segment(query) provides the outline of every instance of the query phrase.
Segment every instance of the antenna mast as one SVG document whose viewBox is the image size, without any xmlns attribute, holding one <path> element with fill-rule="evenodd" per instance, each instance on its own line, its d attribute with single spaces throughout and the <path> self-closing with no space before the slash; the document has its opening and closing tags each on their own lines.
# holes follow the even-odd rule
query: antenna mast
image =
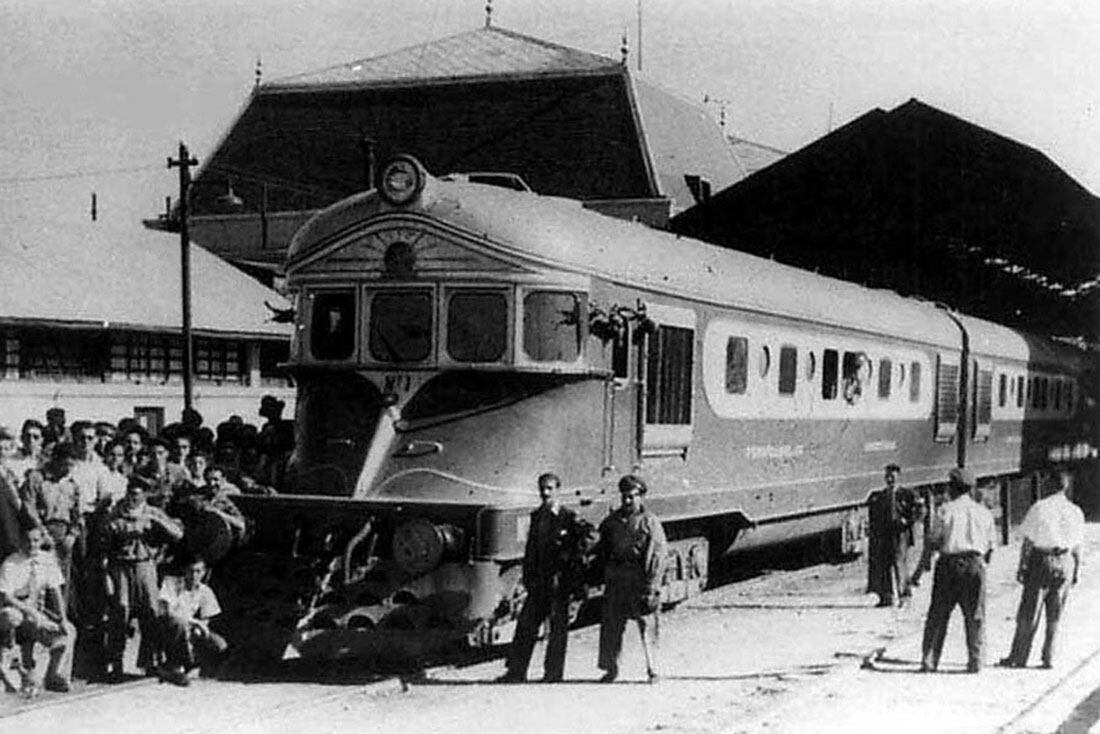
<svg viewBox="0 0 1100 734">
<path fill-rule="evenodd" d="M 642 50 L 643 46 L 642 39 L 643 20 L 642 9 L 642 0 L 637 0 L 637 68 L 640 73 L 642 70 Z"/>
</svg>

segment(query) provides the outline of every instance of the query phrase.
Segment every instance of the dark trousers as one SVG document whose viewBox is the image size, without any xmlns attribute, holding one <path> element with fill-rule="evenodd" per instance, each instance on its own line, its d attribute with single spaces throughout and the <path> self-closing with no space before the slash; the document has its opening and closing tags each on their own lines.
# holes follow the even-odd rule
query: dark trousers
<svg viewBox="0 0 1100 734">
<path fill-rule="evenodd" d="M 950 617 L 956 605 L 961 607 L 964 619 L 968 657 L 968 670 L 981 668 L 984 639 L 983 625 L 985 617 L 985 564 L 980 554 L 969 554 L 945 555 L 940 557 L 935 567 L 931 600 L 925 624 L 922 648 L 922 667 L 933 669 L 938 668 Z"/>
<path fill-rule="evenodd" d="M 1028 557 L 1026 575 L 1017 614 L 1015 633 L 1009 658 L 1010 663 L 1022 666 L 1026 665 L 1041 614 L 1045 608 L 1046 615 L 1045 639 L 1042 654 L 1043 664 L 1052 665 L 1059 621 L 1067 599 L 1070 585 L 1069 580 L 1072 570 L 1068 567 L 1073 558 L 1068 552 L 1057 555 L 1032 550 Z"/>
<path fill-rule="evenodd" d="M 112 588 L 108 608 L 107 643 L 109 661 L 120 666 L 123 657 L 130 619 L 136 618 L 140 624 L 141 638 L 137 663 L 139 667 L 150 667 L 155 663 L 154 657 L 158 649 L 155 626 L 157 590 L 157 574 L 154 560 L 146 560 L 135 562 L 112 562 L 108 569 L 108 576 Z"/>
<path fill-rule="evenodd" d="M 174 667 L 190 668 L 198 665 L 209 667 L 215 666 L 227 649 L 227 644 L 224 638 L 212 632 L 207 633 L 195 629 L 188 618 L 172 615 L 160 616 L 161 641 L 168 664 Z"/>
<path fill-rule="evenodd" d="M 538 584 L 530 587 L 519 617 L 516 631 L 508 658 L 507 669 L 509 674 L 520 677 L 525 677 L 539 628 L 544 620 L 549 620 L 549 633 L 544 662 L 544 678 L 552 680 L 561 680 L 563 673 L 567 642 L 569 595 L 548 584 Z"/>
<path fill-rule="evenodd" d="M 657 672 L 656 649 L 657 613 L 647 613 L 643 606 L 646 586 L 640 570 L 625 572 L 609 568 L 606 572 L 604 599 L 599 638 L 598 668 L 617 673 L 627 619 L 636 620 L 649 673 Z"/>
</svg>

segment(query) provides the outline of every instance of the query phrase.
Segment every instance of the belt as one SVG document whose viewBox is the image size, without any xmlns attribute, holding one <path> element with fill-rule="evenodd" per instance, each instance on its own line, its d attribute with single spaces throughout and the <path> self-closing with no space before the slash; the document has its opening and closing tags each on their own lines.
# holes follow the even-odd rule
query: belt
<svg viewBox="0 0 1100 734">
<path fill-rule="evenodd" d="M 1066 548 L 1043 548 L 1033 547 L 1032 551 L 1044 555 L 1059 556 L 1069 552 L 1070 549 Z"/>
</svg>

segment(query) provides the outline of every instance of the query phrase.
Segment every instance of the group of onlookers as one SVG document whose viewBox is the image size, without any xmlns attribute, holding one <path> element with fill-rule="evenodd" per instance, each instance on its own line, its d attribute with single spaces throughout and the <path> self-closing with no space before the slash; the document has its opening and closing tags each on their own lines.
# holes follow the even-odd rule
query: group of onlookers
<svg viewBox="0 0 1100 734">
<path fill-rule="evenodd" d="M 125 680 L 124 657 L 135 628 L 141 635 L 136 664 L 143 672 L 183 686 L 206 652 L 219 659 L 227 645 L 208 625 L 220 611 L 216 597 L 203 580 L 207 567 L 247 534 L 247 524 L 232 497 L 245 492 L 271 492 L 270 486 L 280 480 L 293 445 L 293 425 L 281 418 L 282 402 L 266 395 L 259 411 L 268 420 L 260 430 L 235 416 L 211 432 L 196 411 L 185 410 L 181 421 L 165 427 L 154 437 L 136 420 L 67 423 L 63 408 L 50 408 L 43 421 L 28 419 L 22 424 L 19 439 L 0 426 L 0 684 L 33 697 L 41 686 L 58 691 L 69 691 L 75 652 L 78 674 L 90 679 Z M 43 677 L 35 673 L 36 643 L 48 648 L 50 661 Z"/>
<path fill-rule="evenodd" d="M 899 484 L 900 467 L 892 463 L 885 468 L 885 488 L 872 494 L 869 500 L 868 592 L 879 594 L 879 606 L 892 606 L 896 599 L 904 604 L 924 573 L 933 569 L 932 559 L 936 557 L 931 598 L 924 630 L 920 672 L 933 672 L 938 669 L 950 616 L 957 605 L 964 617 L 969 673 L 978 673 L 983 666 L 986 611 L 986 569 L 998 540 L 994 516 L 978 498 L 975 477 L 969 469 L 957 468 L 950 471 L 945 493 L 923 496 Z M 1023 585 L 1011 651 L 999 664 L 1013 669 L 1026 667 L 1041 614 L 1045 613 L 1046 625 L 1040 665 L 1046 669 L 1054 666 L 1058 625 L 1070 588 L 1078 582 L 1084 530 L 1084 511 L 1073 502 L 1074 476 L 1065 470 L 1058 475 L 1059 490 L 1032 504 L 1018 530 L 1022 541 L 1016 579 Z M 915 540 L 924 537 L 921 558 L 913 575 L 908 573 L 908 556 Z"/>
</svg>

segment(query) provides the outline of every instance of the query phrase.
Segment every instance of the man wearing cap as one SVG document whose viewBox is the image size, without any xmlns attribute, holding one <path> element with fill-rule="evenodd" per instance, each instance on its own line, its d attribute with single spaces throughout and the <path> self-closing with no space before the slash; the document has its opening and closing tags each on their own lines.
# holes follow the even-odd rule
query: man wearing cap
<svg viewBox="0 0 1100 734">
<path fill-rule="evenodd" d="M 613 682 L 618 676 L 623 633 L 628 618 L 637 622 L 645 655 L 649 680 L 653 683 L 658 676 L 647 634 L 656 637 L 660 599 L 660 584 L 664 568 L 667 542 L 661 523 L 641 502 L 648 488 L 642 479 L 634 475 L 625 475 L 618 483 L 622 504 L 600 524 L 597 557 L 603 562 L 605 586 L 603 611 L 600 630 L 598 667 L 606 672 L 600 682 Z"/>
<path fill-rule="evenodd" d="M 523 563 L 523 584 L 527 593 L 518 621 L 515 635 L 507 662 L 507 671 L 499 680 L 503 682 L 524 682 L 538 629 L 545 619 L 550 621 L 544 667 L 544 682 L 558 682 L 562 680 L 566 653 L 569 603 L 579 581 L 580 563 L 588 532 L 585 524 L 571 509 L 561 506 L 556 495 L 562 481 L 555 473 L 543 473 L 537 481 L 541 505 L 531 513 Z"/>
<path fill-rule="evenodd" d="M 924 629 L 921 672 L 934 672 L 938 667 L 950 616 L 956 604 L 961 607 L 964 619 L 968 655 L 967 672 L 978 673 L 982 665 L 986 592 L 986 565 L 991 559 L 996 532 L 994 519 L 988 509 L 973 499 L 970 494 L 975 484 L 973 475 L 968 469 L 954 468 L 949 474 L 949 500 L 940 507 L 935 516 L 930 538 L 933 550 L 939 553 L 934 573 L 932 595 Z"/>
<path fill-rule="evenodd" d="M 876 593 L 879 598 L 878 607 L 892 607 L 896 596 L 903 604 L 910 596 L 908 562 L 909 552 L 914 543 L 913 528 L 921 518 L 922 508 L 920 500 L 912 490 L 897 485 L 901 469 L 896 463 L 885 466 L 884 475 L 885 487 L 871 494 L 868 500 L 868 593 Z"/>
<path fill-rule="evenodd" d="M 1020 528 L 1023 537 L 1017 579 L 1023 586 L 1017 614 L 1015 633 L 1010 654 L 999 663 L 1008 667 L 1025 667 L 1042 610 L 1046 611 L 1045 637 L 1042 652 L 1042 668 L 1053 668 L 1055 640 L 1061 615 L 1071 586 L 1078 582 L 1081 546 L 1084 534 L 1084 516 L 1080 507 L 1073 503 L 1073 475 L 1063 471 L 1060 475 L 1060 491 L 1035 503 L 1029 510 Z"/>
</svg>

